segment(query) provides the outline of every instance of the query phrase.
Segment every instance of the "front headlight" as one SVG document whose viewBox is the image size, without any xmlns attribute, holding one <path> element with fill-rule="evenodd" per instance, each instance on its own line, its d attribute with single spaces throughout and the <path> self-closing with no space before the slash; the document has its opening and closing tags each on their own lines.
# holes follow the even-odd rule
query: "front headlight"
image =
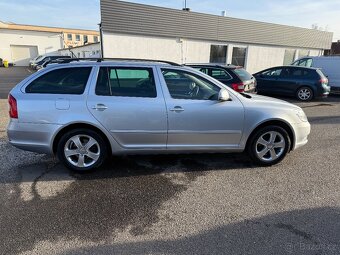
<svg viewBox="0 0 340 255">
<path fill-rule="evenodd" d="M 302 122 L 308 122 L 308 119 L 306 115 L 303 110 L 297 110 L 296 113 L 299 118 Z"/>
</svg>

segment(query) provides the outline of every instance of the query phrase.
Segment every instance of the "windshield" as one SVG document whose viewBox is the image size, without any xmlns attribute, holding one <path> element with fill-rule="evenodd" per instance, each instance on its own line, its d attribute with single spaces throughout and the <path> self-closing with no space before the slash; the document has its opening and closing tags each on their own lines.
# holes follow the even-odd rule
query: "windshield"
<svg viewBox="0 0 340 255">
<path fill-rule="evenodd" d="M 43 57 L 43 55 L 41 55 L 37 56 L 34 60 L 34 61 L 38 61 L 42 59 Z"/>
<path fill-rule="evenodd" d="M 247 81 L 252 79 L 252 75 L 245 70 L 246 69 L 241 68 L 237 68 L 235 69 L 234 70 L 234 71 L 239 77 L 242 81 Z"/>
</svg>

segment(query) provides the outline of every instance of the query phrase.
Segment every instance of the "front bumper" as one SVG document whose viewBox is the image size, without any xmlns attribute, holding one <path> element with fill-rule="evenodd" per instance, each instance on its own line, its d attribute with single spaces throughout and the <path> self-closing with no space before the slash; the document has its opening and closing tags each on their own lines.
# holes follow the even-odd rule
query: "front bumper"
<svg viewBox="0 0 340 255">
<path fill-rule="evenodd" d="M 307 144 L 308 140 L 308 137 L 311 131 L 311 126 L 309 122 L 300 122 L 302 123 L 294 124 L 292 126 L 294 130 L 295 138 L 295 142 L 293 146 L 293 150 L 297 149 Z"/>
</svg>

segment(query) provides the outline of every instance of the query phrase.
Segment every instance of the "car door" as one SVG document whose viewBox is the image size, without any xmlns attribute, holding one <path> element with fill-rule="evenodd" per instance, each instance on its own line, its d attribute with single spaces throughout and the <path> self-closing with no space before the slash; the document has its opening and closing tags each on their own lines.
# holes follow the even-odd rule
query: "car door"
<svg viewBox="0 0 340 255">
<path fill-rule="evenodd" d="M 279 92 L 278 86 L 280 83 L 279 77 L 280 77 L 282 71 L 282 67 L 278 67 L 280 68 L 276 68 L 268 69 L 260 73 L 256 74 L 257 86 L 257 90 L 259 93 L 274 94 L 278 94 Z"/>
<path fill-rule="evenodd" d="M 168 135 L 167 150 L 184 150 L 221 149 L 233 149 L 238 148 L 242 134 L 244 119 L 244 109 L 242 104 L 234 95 L 230 101 L 222 102 L 218 101 L 218 94 L 221 88 L 207 79 L 195 73 L 174 68 L 159 68 L 164 95 L 166 101 L 168 117 Z M 172 82 L 177 79 L 177 83 Z"/>
<path fill-rule="evenodd" d="M 159 83 L 158 76 L 154 75 L 155 68 L 150 66 L 140 67 L 133 67 L 107 66 L 99 68 L 97 82 L 92 88 L 87 101 L 88 108 L 93 115 L 111 134 L 114 139 L 123 147 L 127 149 L 165 149 L 167 136 L 167 122 L 166 109 L 163 95 Z"/>
</svg>

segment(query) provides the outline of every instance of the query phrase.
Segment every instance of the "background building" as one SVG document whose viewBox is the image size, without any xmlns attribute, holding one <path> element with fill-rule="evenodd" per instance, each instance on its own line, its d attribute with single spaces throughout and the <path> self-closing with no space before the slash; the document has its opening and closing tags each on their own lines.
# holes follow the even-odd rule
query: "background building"
<svg viewBox="0 0 340 255">
<path fill-rule="evenodd" d="M 141 58 L 167 60 L 182 63 L 203 63 L 214 62 L 241 65 L 251 72 L 255 72 L 268 67 L 290 63 L 299 57 L 322 55 L 325 49 L 330 49 L 333 34 L 328 32 L 247 20 L 185 11 L 126 2 L 121 1 L 101 0 L 101 11 L 103 40 L 103 51 L 104 57 Z"/>
<path fill-rule="evenodd" d="M 96 43 L 90 43 L 82 46 L 78 46 L 71 48 L 65 49 L 67 48 L 61 49 L 59 51 L 60 55 L 64 56 L 68 56 L 76 58 L 100 58 L 101 56 L 100 43 L 98 42 Z"/>
<path fill-rule="evenodd" d="M 99 32 L 90 30 L 71 29 L 28 25 L 24 25 L 0 22 L 0 58 L 7 60 L 17 66 L 27 66 L 30 59 L 43 54 L 59 54 L 58 49 L 72 47 L 83 45 L 86 43 L 93 43 L 99 41 Z"/>
<path fill-rule="evenodd" d="M 333 42 L 330 50 L 325 51 L 325 55 L 340 56 L 340 40 L 336 41 L 338 42 Z"/>
</svg>

